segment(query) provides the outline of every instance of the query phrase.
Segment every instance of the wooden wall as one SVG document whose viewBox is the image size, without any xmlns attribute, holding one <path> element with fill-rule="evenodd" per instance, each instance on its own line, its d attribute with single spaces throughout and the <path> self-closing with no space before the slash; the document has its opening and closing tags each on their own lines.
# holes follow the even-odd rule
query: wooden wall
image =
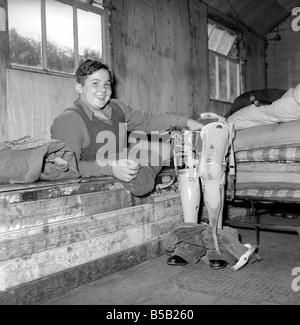
<svg viewBox="0 0 300 325">
<path fill-rule="evenodd" d="M 259 89 L 263 89 L 267 87 L 266 77 L 265 64 L 266 42 L 250 33 L 244 33 L 243 46 L 245 54 L 244 55 L 246 61 L 243 68 L 245 72 L 244 77 L 244 91 L 249 91 Z"/>
<path fill-rule="evenodd" d="M 198 0 L 155 0 L 151 1 L 123 0 L 112 0 L 113 5 L 116 9 L 112 14 L 112 43 L 115 75 L 117 80 L 115 96 L 138 109 L 154 112 L 175 113 L 192 116 L 197 119 L 202 112 L 211 111 L 223 116 L 232 105 L 209 100 L 209 92 L 208 56 L 207 43 L 207 15 L 211 16 L 241 30 L 245 38 L 244 51 L 247 62 L 244 67 L 245 82 L 243 86 L 244 91 L 256 88 L 265 88 L 265 44 L 236 22 Z"/>
<path fill-rule="evenodd" d="M 7 111 L 6 102 L 7 101 L 6 96 L 7 87 L 6 78 L 6 68 L 8 67 L 9 63 L 8 45 L 7 20 L 5 23 L 5 30 L 0 30 L 0 141 L 6 137 L 8 127 L 6 111 Z M 7 12 L 7 5 L 6 0 L 0 0 L 0 8 L 6 12 Z"/>
<path fill-rule="evenodd" d="M 158 113 L 175 113 L 198 118 L 202 112 L 212 111 L 223 116 L 230 108 L 230 104 L 213 101 L 209 98 L 208 52 L 207 45 L 207 16 L 212 14 L 212 9 L 200 0 L 112 0 L 112 5 L 116 8 L 112 12 L 111 20 L 112 52 L 112 67 L 116 76 L 115 97 L 120 99 L 138 109 Z M 73 80 L 69 78 L 10 69 L 8 59 L 8 32 L 0 32 L 0 123 L 1 127 L 0 142 L 14 139 L 29 135 L 39 138 L 49 137 L 49 130 L 54 118 L 63 110 L 73 104 L 74 100 L 77 96 L 73 87 Z M 245 67 L 245 90 L 265 87 L 265 77 L 264 46 L 261 41 L 239 25 L 236 21 L 218 13 L 218 17 L 242 29 L 245 39 L 245 56 L 247 60 Z M 7 0 L 0 0 L 0 6 L 6 7 Z"/>
<path fill-rule="evenodd" d="M 205 12 L 206 7 L 200 3 L 192 1 L 193 9 L 197 18 L 198 27 L 194 27 L 195 19 L 190 20 L 189 9 L 189 1 L 185 0 L 177 1 L 171 1 L 155 0 L 151 1 L 121 0 L 114 0 L 113 5 L 117 8 L 113 13 L 112 31 L 114 65 L 117 82 L 116 89 L 116 96 L 138 109 L 159 113 L 176 113 L 184 115 L 193 115 L 194 110 L 201 110 L 199 103 L 195 101 L 195 96 L 191 97 L 194 90 L 200 96 L 205 96 L 200 83 L 203 68 L 195 66 L 196 61 L 195 57 L 206 57 L 204 46 L 191 47 L 195 44 L 191 40 L 198 38 L 200 44 L 205 40 L 202 25 L 206 23 Z"/>
<path fill-rule="evenodd" d="M 277 28 L 266 36 L 269 39 L 266 58 L 267 66 L 267 80 L 268 88 L 273 88 L 288 89 L 297 85 L 300 81 L 300 31 L 298 32 L 293 31 L 292 26 L 292 22 L 295 16 L 291 16 L 279 25 L 278 32 L 281 37 L 280 41 L 271 40 L 277 35 Z"/>
</svg>

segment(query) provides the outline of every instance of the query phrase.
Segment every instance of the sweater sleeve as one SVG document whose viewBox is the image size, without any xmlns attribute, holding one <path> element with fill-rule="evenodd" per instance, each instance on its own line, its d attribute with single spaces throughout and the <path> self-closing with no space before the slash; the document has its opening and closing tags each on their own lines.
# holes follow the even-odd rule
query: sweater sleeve
<svg viewBox="0 0 300 325">
<path fill-rule="evenodd" d="M 56 118 L 51 127 L 51 138 L 58 140 L 68 145 L 70 149 L 74 152 L 77 160 L 80 174 L 83 178 L 103 176 L 113 176 L 112 166 L 108 166 L 100 167 L 96 161 L 84 161 L 81 159 L 82 154 L 82 150 L 84 139 L 84 131 L 85 125 L 81 117 L 71 112 L 67 112 L 62 114 L 57 118 Z"/>
<path fill-rule="evenodd" d="M 136 131 L 144 131 L 145 133 L 149 133 L 152 131 L 161 131 L 166 129 L 172 126 L 177 126 L 186 127 L 189 117 L 184 116 L 175 114 L 156 114 L 137 110 L 129 106 L 118 100 L 116 101 L 125 114 L 125 121 L 127 124 L 128 130 L 129 132 Z"/>
</svg>

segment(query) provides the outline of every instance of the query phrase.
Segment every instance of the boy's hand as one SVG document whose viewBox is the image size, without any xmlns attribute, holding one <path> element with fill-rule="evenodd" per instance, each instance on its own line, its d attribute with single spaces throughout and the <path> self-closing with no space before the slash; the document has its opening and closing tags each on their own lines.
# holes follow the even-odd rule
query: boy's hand
<svg viewBox="0 0 300 325">
<path fill-rule="evenodd" d="M 138 173 L 139 172 L 141 167 L 140 164 L 138 164 L 131 160 L 125 159 L 120 159 L 122 160 L 114 161 L 112 164 L 112 168 L 114 176 L 120 180 L 125 182 L 129 182 L 136 178 Z"/>
</svg>

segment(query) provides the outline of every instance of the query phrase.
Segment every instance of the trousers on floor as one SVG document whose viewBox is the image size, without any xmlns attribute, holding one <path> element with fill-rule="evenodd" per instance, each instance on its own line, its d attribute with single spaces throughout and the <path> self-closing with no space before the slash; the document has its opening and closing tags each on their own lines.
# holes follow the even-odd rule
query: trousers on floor
<svg viewBox="0 0 300 325">
<path fill-rule="evenodd" d="M 229 227 L 225 227 L 222 229 L 218 229 L 217 234 L 221 255 L 219 255 L 215 249 L 211 226 L 207 224 L 184 223 L 176 227 L 165 239 L 163 245 L 164 250 L 167 255 L 176 255 L 181 257 L 188 262 L 194 264 L 198 263 L 204 257 L 208 260 L 225 260 L 228 264 L 233 265 L 239 260 L 241 256 L 247 252 L 247 248 L 239 241 L 238 231 Z"/>
</svg>

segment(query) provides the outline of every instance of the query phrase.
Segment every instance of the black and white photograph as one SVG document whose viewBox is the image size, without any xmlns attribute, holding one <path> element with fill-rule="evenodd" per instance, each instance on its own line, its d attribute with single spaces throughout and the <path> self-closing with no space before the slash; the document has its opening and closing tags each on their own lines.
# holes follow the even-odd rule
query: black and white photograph
<svg viewBox="0 0 300 325">
<path fill-rule="evenodd" d="M 0 306 L 101 306 L 97 313 L 99 322 L 122 321 L 134 323 L 162 320 L 201 321 L 204 316 L 199 306 L 300 306 L 300 0 L 0 0 Z"/>
</svg>

